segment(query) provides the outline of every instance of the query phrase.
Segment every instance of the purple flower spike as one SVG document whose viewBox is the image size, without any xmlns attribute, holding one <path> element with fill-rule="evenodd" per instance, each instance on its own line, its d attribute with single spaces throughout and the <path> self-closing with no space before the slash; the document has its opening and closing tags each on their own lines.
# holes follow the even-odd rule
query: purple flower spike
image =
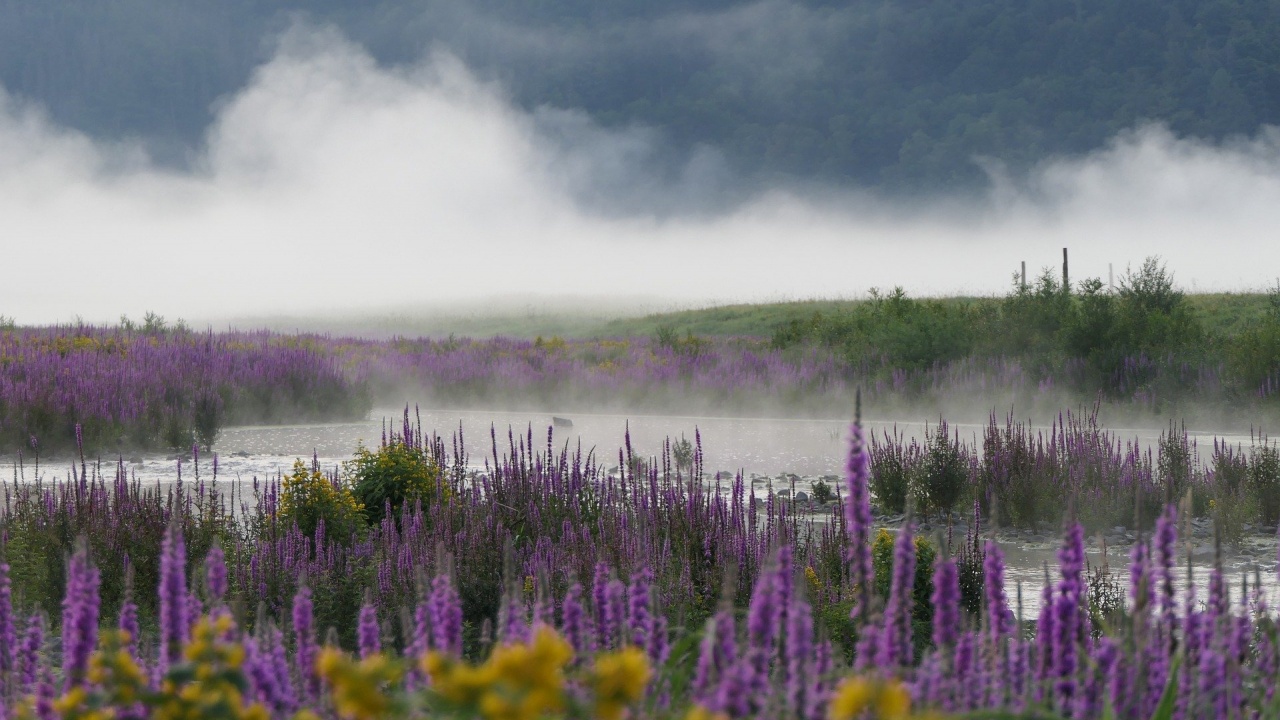
<svg viewBox="0 0 1280 720">
<path fill-rule="evenodd" d="M 67 586 L 63 602 L 62 633 L 64 687 L 68 689 L 82 682 L 87 671 L 90 657 L 96 646 L 100 607 L 99 586 L 100 578 L 98 570 L 90 564 L 87 549 L 82 546 L 72 556 L 68 565 Z"/>
<path fill-rule="evenodd" d="M 947 558 L 935 562 L 933 598 L 931 598 L 934 606 L 933 629 L 933 642 L 939 648 L 952 648 L 960 635 L 960 592 L 958 571 L 954 560 Z"/>
<path fill-rule="evenodd" d="M 850 541 L 849 556 L 851 581 L 856 590 L 855 601 L 851 614 L 855 620 L 866 621 L 870 610 L 871 588 L 874 582 L 874 570 L 871 551 L 871 533 L 872 523 L 869 484 L 869 458 L 860 417 L 857 417 L 851 427 L 850 448 L 847 464 L 848 501 L 845 507 L 845 522 Z"/>
<path fill-rule="evenodd" d="M 381 652 L 381 646 L 380 629 L 376 611 L 367 595 L 359 612 L 358 635 L 359 654 L 362 659 Z"/>
<path fill-rule="evenodd" d="M 43 645 L 44 625 L 44 617 L 39 614 L 33 614 L 28 619 L 19 654 L 21 689 L 23 695 L 30 693 L 37 683 L 40 657 L 40 651 Z"/>
<path fill-rule="evenodd" d="M 227 570 L 224 553 L 220 546 L 215 545 L 210 551 L 206 559 L 206 579 L 211 603 L 216 605 L 223 600 L 227 591 Z"/>
<path fill-rule="evenodd" d="M 432 640 L 436 650 L 458 657 L 462 655 L 463 615 L 461 599 L 453 583 L 452 577 L 447 574 L 441 574 L 434 579 L 431 595 L 429 600 L 431 621 L 433 627 Z"/>
<path fill-rule="evenodd" d="M 651 601 L 650 590 L 653 578 L 652 571 L 646 566 L 633 576 L 629 590 L 628 623 L 628 633 L 631 644 L 643 649 L 648 647 L 650 636 L 652 632 L 652 614 L 650 606 Z"/>
<path fill-rule="evenodd" d="M 11 599 L 11 582 L 9 576 L 10 566 L 0 561 L 0 677 L 12 671 L 16 664 L 17 644 L 17 631 Z"/>
<path fill-rule="evenodd" d="M 121 607 L 118 622 L 118 628 L 129 634 L 129 641 L 127 649 L 131 657 L 138 660 L 138 649 L 139 629 L 138 608 L 131 598 L 126 598 Z"/>
<path fill-rule="evenodd" d="M 314 619 L 314 607 L 311 598 L 311 591 L 307 585 L 300 584 L 294 598 L 292 612 L 293 628 L 295 636 L 296 660 L 295 665 L 297 673 L 302 679 L 302 691 L 309 696 L 314 696 L 319 692 L 318 678 L 315 672 L 315 659 L 316 655 Z"/>
<path fill-rule="evenodd" d="M 160 640 L 159 669 L 163 673 L 170 664 L 177 661 L 189 635 L 185 566 L 186 558 L 183 536 L 176 523 L 170 524 L 166 531 L 161 547 L 159 596 L 160 604 Z"/>
<path fill-rule="evenodd" d="M 574 583 L 567 592 L 563 603 L 562 614 L 562 630 L 563 634 L 574 650 L 576 656 L 580 657 L 591 652 L 594 649 L 588 646 L 588 636 L 585 613 L 582 604 L 583 586 L 579 583 Z"/>
<path fill-rule="evenodd" d="M 988 618 L 988 629 L 994 643 L 1012 632 L 1014 623 L 1013 613 L 1010 609 L 1005 589 L 1004 576 L 1005 565 L 1003 553 L 998 544 L 990 539 L 985 544 L 984 573 L 984 593 L 986 601 Z"/>
<path fill-rule="evenodd" d="M 916 558 L 913 525 L 909 522 L 903 526 L 895 543 L 894 556 L 890 593 L 884 616 L 884 628 L 879 640 L 877 663 L 885 669 L 910 666 L 913 660 L 912 627 L 911 622 Z"/>
<path fill-rule="evenodd" d="M 785 642 L 786 656 L 786 695 L 787 705 L 793 714 L 803 717 L 808 704 L 808 696 L 813 649 L 813 625 L 812 612 L 808 603 L 795 596 L 788 612 Z"/>
</svg>

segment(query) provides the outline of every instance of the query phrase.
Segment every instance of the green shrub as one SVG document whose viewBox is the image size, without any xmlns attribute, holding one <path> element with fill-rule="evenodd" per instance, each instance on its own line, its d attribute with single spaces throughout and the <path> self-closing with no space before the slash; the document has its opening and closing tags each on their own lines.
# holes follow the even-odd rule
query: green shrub
<svg viewBox="0 0 1280 720">
<path fill-rule="evenodd" d="M 1245 534 L 1245 524 L 1257 517 L 1255 505 L 1244 491 L 1232 493 L 1225 491 L 1208 502 L 1208 510 L 1220 539 L 1234 548 L 1242 547 Z"/>
<path fill-rule="evenodd" d="M 365 528 L 363 507 L 346 483 L 337 478 L 330 478 L 316 468 L 309 468 L 300 460 L 296 460 L 292 473 L 284 478 L 281 496 L 279 517 L 286 527 L 295 524 L 304 534 L 313 535 L 319 523 L 323 519 L 327 536 L 342 540 L 360 536 Z"/>
<path fill-rule="evenodd" d="M 895 431 L 893 439 L 882 444 L 872 437 L 870 457 L 871 481 L 871 489 L 881 510 L 887 513 L 900 514 L 904 512 L 916 466 L 919 464 L 920 447 L 914 442 L 908 443 Z"/>
<path fill-rule="evenodd" d="M 926 538 L 917 534 L 914 539 L 916 554 L 916 563 L 913 593 L 913 621 L 927 624 L 932 622 L 933 613 L 932 600 L 934 563 L 937 555 L 936 547 Z M 882 527 L 877 533 L 872 545 L 873 563 L 875 574 L 875 590 L 883 599 L 887 599 L 890 591 L 893 568 L 894 547 L 896 536 Z"/>
<path fill-rule="evenodd" d="M 819 480 L 814 482 L 811 488 L 813 500 L 818 504 L 823 505 L 835 498 L 834 492 L 829 484 L 822 480 Z"/>
<path fill-rule="evenodd" d="M 373 452 L 362 445 L 357 448 L 353 459 L 344 464 L 345 472 L 350 481 L 353 495 L 363 506 L 366 519 L 369 524 L 376 524 L 382 521 L 389 502 L 392 513 L 397 513 L 405 502 L 422 501 L 424 507 L 439 496 L 444 498 L 447 493 L 441 486 L 441 474 L 438 466 L 426 451 L 395 439 Z"/>
<path fill-rule="evenodd" d="M 926 432 L 926 445 L 919 470 L 916 490 L 920 511 L 926 515 L 933 513 L 949 516 L 959 502 L 964 496 L 969 487 L 970 463 L 957 438 L 950 437 L 948 424 L 942 420 L 932 433 Z"/>
<path fill-rule="evenodd" d="M 1253 446 L 1249 463 L 1249 483 L 1251 492 L 1257 505 L 1259 519 L 1265 527 L 1275 527 L 1280 521 L 1280 451 L 1275 444 L 1268 444 L 1265 438 Z"/>
</svg>

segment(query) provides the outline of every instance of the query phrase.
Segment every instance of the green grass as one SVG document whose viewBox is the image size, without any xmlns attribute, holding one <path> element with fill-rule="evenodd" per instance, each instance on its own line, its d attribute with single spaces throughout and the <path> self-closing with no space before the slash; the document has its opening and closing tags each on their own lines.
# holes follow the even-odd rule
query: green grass
<svg viewBox="0 0 1280 720">
<path fill-rule="evenodd" d="M 651 336 L 662 326 L 672 327 L 680 334 L 691 332 L 697 335 L 770 337 L 775 329 L 793 320 L 806 319 L 816 313 L 831 315 L 849 311 L 867 300 L 809 300 L 778 303 L 728 305 L 647 315 L 613 320 L 593 329 L 592 336 Z M 1268 296 L 1261 293 L 1216 293 L 1187 295 L 1188 302 L 1211 332 L 1231 336 L 1265 316 Z M 1003 301 L 1002 297 L 951 297 L 939 299 L 948 304 L 979 306 L 994 306 Z"/>
<path fill-rule="evenodd" d="M 593 302 L 585 298 L 578 309 L 562 304 L 552 308 L 538 307 L 519 312 L 508 306 L 490 311 L 478 308 L 467 312 L 400 311 L 395 313 L 355 315 L 344 318 L 302 317 L 261 319 L 257 323 L 283 332 L 296 330 L 345 334 L 387 336 L 392 335 L 438 337 L 453 335 L 479 338 L 501 336 L 530 339 L 557 336 L 566 338 L 651 337 L 662 327 L 670 327 L 682 335 L 770 337 L 779 326 L 820 313 L 827 316 L 846 312 L 868 300 L 827 299 L 751 304 L 733 304 L 644 314 L 617 304 L 593 310 Z M 1261 293 L 1216 293 L 1187 295 L 1187 301 L 1213 334 L 1233 335 L 1264 316 L 1268 297 Z M 999 297 L 941 297 L 942 303 L 992 307 L 1003 300 Z"/>
</svg>

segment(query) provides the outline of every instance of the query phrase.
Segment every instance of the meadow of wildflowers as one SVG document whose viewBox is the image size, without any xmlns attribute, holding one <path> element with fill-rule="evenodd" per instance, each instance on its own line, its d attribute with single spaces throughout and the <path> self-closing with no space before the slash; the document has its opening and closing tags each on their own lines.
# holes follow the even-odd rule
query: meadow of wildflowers
<svg viewBox="0 0 1280 720">
<path fill-rule="evenodd" d="M 601 410 L 733 414 L 782 413 L 840 417 L 852 403 L 855 386 L 882 411 L 933 411 L 939 407 L 1016 408 L 1019 413 L 1053 412 L 1087 398 L 1090 404 L 1105 399 L 1110 417 L 1149 417 L 1204 412 L 1214 421 L 1230 420 L 1245 410 L 1264 418 L 1276 394 L 1271 384 L 1243 390 L 1223 380 L 1223 366 L 1141 355 L 1124 360 L 1098 396 L 1080 363 L 1042 364 L 1018 357 L 968 357 L 921 365 L 903 365 L 890 355 L 856 359 L 816 343 L 779 349 L 763 338 L 692 338 L 669 343 L 660 338 L 576 340 L 455 339 L 375 340 L 261 332 L 193 332 L 186 329 L 146 331 L 125 327 L 0 328 L 0 452 L 35 455 L 65 450 L 79 443 L 110 452 L 215 445 L 220 430 L 228 425 L 338 421 L 364 418 L 376 402 L 398 404 L 413 395 L 438 408 Z"/>
<path fill-rule="evenodd" d="M 142 332 L 130 329 L 71 326 L 35 329 L 19 328 L 0 330 L 0 441 L 5 453 L 19 451 L 34 455 L 82 444 L 110 450 L 154 447 L 189 448 L 195 441 L 207 448 L 225 424 L 332 420 L 364 417 L 372 403 L 361 381 L 332 354 L 306 338 L 257 333 Z"/>
<path fill-rule="evenodd" d="M 4 717 L 63 718 L 681 717 L 685 718 L 1034 717 L 1079 718 L 1278 718 L 1278 629 L 1257 575 L 1230 578 L 1219 562 L 1203 587 L 1179 582 L 1183 532 L 1194 502 L 1169 503 L 1177 488 L 1169 484 L 1133 550 L 1125 602 L 1101 606 L 1085 563 L 1084 526 L 1066 513 L 1056 567 L 1043 588 L 1036 617 L 1023 617 L 1021 587 L 1007 588 L 1002 548 L 973 529 L 955 554 L 921 540 L 910 517 L 894 536 L 873 528 L 873 448 L 854 423 L 845 481 L 835 505 L 802 516 L 792 501 L 757 495 L 740 477 L 722 486 L 703 479 L 699 451 L 688 475 L 662 457 L 644 467 L 620 450 L 615 473 L 594 457 L 532 433 L 491 436 L 484 471 L 470 470 L 464 438 L 427 436 L 407 419 L 381 443 L 412 448 L 438 464 L 440 481 L 373 524 L 333 535 L 321 521 L 309 535 L 281 519 L 290 488 L 283 477 L 223 492 L 215 461 L 195 464 L 169 488 L 141 487 L 122 470 L 79 464 L 64 482 L 18 482 L 8 486 L 0 528 L 0 708 Z M 351 493 L 349 478 L 305 466 L 299 472 L 326 477 L 336 494 Z"/>
</svg>

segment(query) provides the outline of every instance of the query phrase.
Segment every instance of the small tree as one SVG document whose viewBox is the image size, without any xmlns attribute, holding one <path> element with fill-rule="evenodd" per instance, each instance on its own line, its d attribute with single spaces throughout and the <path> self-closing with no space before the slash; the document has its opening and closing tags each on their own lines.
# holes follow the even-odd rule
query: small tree
<svg viewBox="0 0 1280 720">
<path fill-rule="evenodd" d="M 447 491 L 440 487 L 441 471 L 432 458 L 422 449 L 399 440 L 394 440 L 374 451 L 359 445 L 353 459 L 344 463 L 344 470 L 351 483 L 354 495 L 363 505 L 367 522 L 371 524 L 381 523 L 389 502 L 392 513 L 397 512 L 406 501 L 412 502 L 421 500 L 425 506 L 438 497 L 447 497 Z"/>
<path fill-rule="evenodd" d="M 296 524 L 301 532 L 312 536 L 322 519 L 328 536 L 344 540 L 362 535 L 365 525 L 363 517 L 363 507 L 353 494 L 349 486 L 340 479 L 328 477 L 317 468 L 308 468 L 302 460 L 296 460 L 292 473 L 284 478 L 281 495 L 279 517 L 287 525 Z"/>
<path fill-rule="evenodd" d="M 926 445 L 922 463 L 919 468 L 916 492 L 921 510 L 927 513 L 937 513 L 949 516 L 964 495 L 969 483 L 969 463 L 957 439 L 950 436 L 948 423 L 941 421 L 932 433 L 926 432 Z"/>
</svg>

